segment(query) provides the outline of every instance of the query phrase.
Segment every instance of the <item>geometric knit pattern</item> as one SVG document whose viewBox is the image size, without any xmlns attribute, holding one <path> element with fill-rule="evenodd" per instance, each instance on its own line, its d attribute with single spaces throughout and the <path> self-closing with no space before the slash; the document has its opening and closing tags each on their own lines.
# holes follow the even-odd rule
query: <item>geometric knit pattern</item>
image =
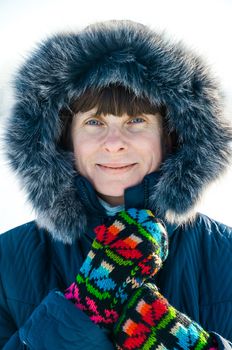
<svg viewBox="0 0 232 350">
<path fill-rule="evenodd" d="M 168 254 L 168 238 L 166 230 L 160 222 L 150 210 L 140 210 L 131 208 L 125 211 L 120 212 L 109 220 L 108 225 L 100 225 L 95 228 L 96 237 L 88 254 L 76 278 L 76 280 L 65 292 L 65 297 L 73 302 L 77 307 L 86 312 L 93 322 L 105 327 L 112 328 L 114 324 L 118 319 L 121 312 L 122 306 L 128 299 L 135 289 L 142 285 L 145 281 L 156 273 L 161 267 Z"/>
<path fill-rule="evenodd" d="M 133 295 L 125 306 L 121 315 L 114 329 L 114 338 L 116 348 L 122 350 L 147 350 L 151 349 L 166 350 L 172 349 L 197 350 L 217 350 L 217 344 L 212 335 L 210 335 L 199 325 L 184 314 L 181 313 L 171 306 L 168 302 L 158 291 L 155 285 L 148 282 L 136 290 Z"/>
</svg>

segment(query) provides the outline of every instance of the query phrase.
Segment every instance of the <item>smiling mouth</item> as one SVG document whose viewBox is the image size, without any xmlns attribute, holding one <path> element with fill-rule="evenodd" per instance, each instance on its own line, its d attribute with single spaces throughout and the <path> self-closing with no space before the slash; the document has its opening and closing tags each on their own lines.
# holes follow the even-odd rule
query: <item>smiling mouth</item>
<svg viewBox="0 0 232 350">
<path fill-rule="evenodd" d="M 108 164 L 110 165 L 102 164 L 97 164 L 97 165 L 102 171 L 107 172 L 113 174 L 121 173 L 126 172 L 133 168 L 137 163 L 132 163 L 134 164 L 122 165 L 116 165 Z"/>
<path fill-rule="evenodd" d="M 130 168 L 136 164 L 137 163 L 132 163 L 134 164 L 122 165 L 110 165 L 96 164 L 99 166 L 108 169 L 106 168 L 111 169 L 123 169 Z"/>
</svg>

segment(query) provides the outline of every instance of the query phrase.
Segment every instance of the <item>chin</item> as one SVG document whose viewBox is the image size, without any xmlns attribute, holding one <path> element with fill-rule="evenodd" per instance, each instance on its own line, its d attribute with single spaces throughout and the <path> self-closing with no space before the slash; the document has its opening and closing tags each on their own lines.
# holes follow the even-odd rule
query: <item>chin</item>
<svg viewBox="0 0 232 350">
<path fill-rule="evenodd" d="M 100 193 L 105 196 L 114 197 L 120 197 L 124 196 L 124 190 L 122 191 L 111 191 L 113 192 L 109 191 L 111 192 L 107 191 L 97 191 Z"/>
<path fill-rule="evenodd" d="M 124 186 L 120 188 L 116 188 L 116 186 L 112 185 L 110 186 L 110 190 L 109 192 L 109 188 L 105 189 L 106 190 L 98 188 L 98 192 L 101 193 L 106 196 L 119 197 L 125 196 L 124 195 L 124 191 L 128 188 L 134 186 L 140 182 L 136 182 L 136 183 L 129 184 Z"/>
<path fill-rule="evenodd" d="M 129 188 L 138 184 L 143 180 L 140 178 L 138 178 L 133 180 L 129 179 L 123 183 L 118 183 L 118 181 L 116 180 L 114 181 L 113 182 L 111 178 L 109 181 L 101 182 L 103 181 L 92 181 L 92 183 L 97 192 L 100 193 L 105 196 L 119 197 L 124 196 L 124 193 L 125 189 Z"/>
</svg>

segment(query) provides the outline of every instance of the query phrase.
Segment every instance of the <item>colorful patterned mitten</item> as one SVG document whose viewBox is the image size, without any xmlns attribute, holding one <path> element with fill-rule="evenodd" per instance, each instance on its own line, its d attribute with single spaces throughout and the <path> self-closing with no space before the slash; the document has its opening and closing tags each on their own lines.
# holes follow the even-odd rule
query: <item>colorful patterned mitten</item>
<svg viewBox="0 0 232 350">
<path fill-rule="evenodd" d="M 122 350 L 152 350 L 156 349 L 160 350 L 181 349 L 187 350 L 190 349 L 200 350 L 204 349 L 217 350 L 217 345 L 214 339 L 195 322 L 172 307 L 164 297 L 159 293 L 157 288 L 152 283 L 147 283 L 136 290 L 133 295 L 123 309 L 123 311 L 114 329 L 114 336 L 116 348 Z"/>
<path fill-rule="evenodd" d="M 168 254 L 168 240 L 166 231 L 159 221 L 150 210 L 146 210 L 128 209 L 130 210 L 120 212 L 109 220 L 109 226 L 102 225 L 95 228 L 96 238 L 93 242 L 91 249 L 78 274 L 75 281 L 65 292 L 65 297 L 74 302 L 77 307 L 86 312 L 93 322 L 105 327 L 112 328 L 120 314 L 122 306 L 133 292 L 135 288 L 139 287 L 144 281 L 154 275 L 161 267 Z"/>
</svg>

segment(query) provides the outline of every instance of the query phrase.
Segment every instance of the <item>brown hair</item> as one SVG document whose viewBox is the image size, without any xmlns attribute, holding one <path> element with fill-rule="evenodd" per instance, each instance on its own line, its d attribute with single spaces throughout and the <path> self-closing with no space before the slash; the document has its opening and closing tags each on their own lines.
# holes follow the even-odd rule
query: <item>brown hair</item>
<svg viewBox="0 0 232 350">
<path fill-rule="evenodd" d="M 66 150 L 72 151 L 71 126 L 73 116 L 79 112 L 86 112 L 96 107 L 96 111 L 95 115 L 103 115 L 112 114 L 119 117 L 125 114 L 127 114 L 132 117 L 138 116 L 142 114 L 156 114 L 158 111 L 162 118 L 162 126 L 165 148 L 167 148 L 167 142 L 169 138 L 167 128 L 167 124 L 165 116 L 166 112 L 165 106 L 161 105 L 160 106 L 153 104 L 145 97 L 139 97 L 135 95 L 135 93 L 121 85 L 110 85 L 100 89 L 88 89 L 79 97 L 72 102 L 69 108 L 62 110 L 60 114 L 62 126 L 62 133 L 59 142 L 59 146 Z M 164 153 L 168 153 L 166 149 Z"/>
</svg>

